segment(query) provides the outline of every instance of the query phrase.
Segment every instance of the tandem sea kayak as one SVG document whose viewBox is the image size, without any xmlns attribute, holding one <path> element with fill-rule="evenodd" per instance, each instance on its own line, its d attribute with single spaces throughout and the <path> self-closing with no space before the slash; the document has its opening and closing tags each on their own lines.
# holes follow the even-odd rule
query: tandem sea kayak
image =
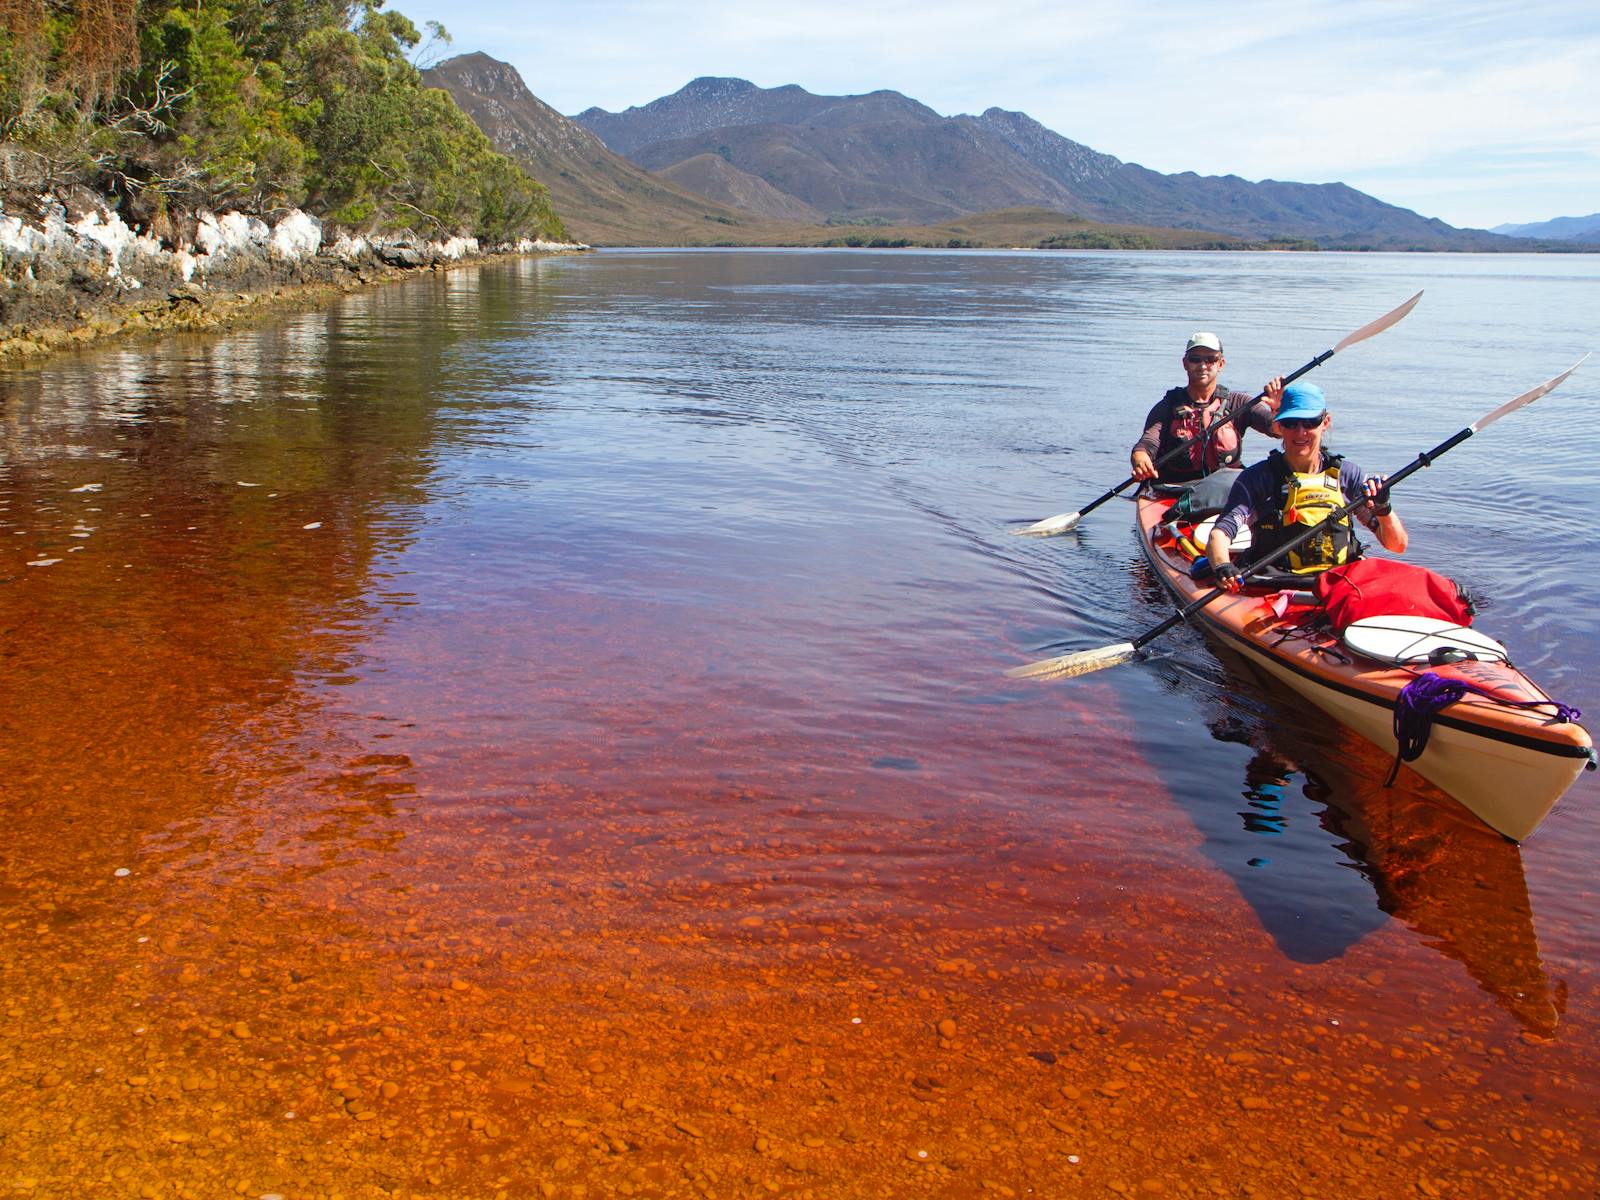
<svg viewBox="0 0 1600 1200">
<path fill-rule="evenodd" d="M 1424 751 L 1409 766 L 1502 835 L 1519 842 L 1529 837 L 1585 768 L 1593 769 L 1597 757 L 1589 733 L 1504 656 L 1503 647 L 1469 627 L 1446 630 L 1427 643 L 1451 652 L 1412 659 L 1377 640 L 1336 634 L 1312 592 L 1248 586 L 1241 594 L 1222 596 L 1198 610 L 1196 624 L 1254 664 L 1392 756 L 1398 751 L 1394 712 L 1404 689 L 1429 671 L 1441 681 L 1460 681 L 1472 690 L 1434 715 Z M 1172 518 L 1173 497 L 1146 493 L 1137 500 L 1137 531 L 1144 556 L 1167 591 L 1181 607 L 1212 590 L 1212 582 L 1191 580 L 1189 571 L 1204 545 L 1204 531 Z"/>
</svg>

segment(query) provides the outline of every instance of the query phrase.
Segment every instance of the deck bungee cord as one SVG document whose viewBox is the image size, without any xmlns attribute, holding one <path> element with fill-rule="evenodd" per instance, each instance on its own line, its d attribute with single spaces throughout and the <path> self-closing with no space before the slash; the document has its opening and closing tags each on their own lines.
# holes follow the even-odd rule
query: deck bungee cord
<svg viewBox="0 0 1600 1200">
<path fill-rule="evenodd" d="M 1494 704 L 1514 709 L 1553 708 L 1552 724 L 1575 723 L 1581 716 L 1581 709 L 1550 699 L 1510 700 L 1490 689 L 1466 680 L 1446 678 L 1432 671 L 1425 671 L 1400 690 L 1395 702 L 1393 728 L 1399 747 L 1384 786 L 1393 785 L 1402 764 L 1417 761 L 1427 749 L 1435 718 L 1444 709 L 1472 693 Z M 1595 769 L 1594 753 L 1591 748 L 1588 769 Z"/>
</svg>

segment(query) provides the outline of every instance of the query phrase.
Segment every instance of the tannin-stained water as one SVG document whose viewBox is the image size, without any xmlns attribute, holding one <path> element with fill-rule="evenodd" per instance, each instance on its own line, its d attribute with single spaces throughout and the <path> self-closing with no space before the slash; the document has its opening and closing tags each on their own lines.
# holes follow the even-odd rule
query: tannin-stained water
<svg viewBox="0 0 1600 1200">
<path fill-rule="evenodd" d="M 1131 505 L 1108 503 L 1066 539 L 1013 538 L 1017 525 L 1079 506 L 1125 475 L 1127 448 L 1195 328 L 1223 334 L 1230 385 L 1252 391 L 1424 288 L 1408 320 L 1322 367 L 1340 450 L 1388 470 L 1569 364 L 1593 344 L 1600 264 L 1584 257 L 748 252 L 609 253 L 457 270 L 230 335 L 113 345 L 0 374 L 0 1087 L 0 1184 L 22 1195 L 370 1197 L 1043 1195 L 1590 1196 L 1599 1188 L 1600 950 L 1594 931 L 1597 788 L 1586 776 L 1525 848 L 1509 845 L 1411 775 L 1386 789 L 1387 758 L 1180 629 L 1151 661 L 1052 686 L 1006 680 L 1017 662 L 1126 638 L 1170 611 L 1133 542 Z M 1480 620 L 1553 695 L 1596 712 L 1593 619 L 1600 592 L 1581 435 L 1596 387 L 1586 374 L 1463 446 L 1398 495 L 1418 560 L 1445 569 L 1486 600 Z"/>
</svg>

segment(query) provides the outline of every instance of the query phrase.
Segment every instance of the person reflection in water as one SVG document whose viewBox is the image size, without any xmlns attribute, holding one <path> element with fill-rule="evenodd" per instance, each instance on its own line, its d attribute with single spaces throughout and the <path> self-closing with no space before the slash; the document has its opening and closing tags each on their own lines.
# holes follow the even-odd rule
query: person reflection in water
<svg viewBox="0 0 1600 1200">
<path fill-rule="evenodd" d="M 1259 750 L 1246 765 L 1243 796 L 1249 807 L 1239 814 L 1247 832 L 1269 836 L 1282 836 L 1287 830 L 1287 817 L 1283 810 L 1285 797 L 1298 772 L 1294 765 L 1265 750 Z M 1305 793 L 1311 797 L 1318 788 L 1314 780 L 1308 773 L 1304 787 Z"/>
<path fill-rule="evenodd" d="M 1258 748 L 1245 767 L 1243 796 L 1249 807 L 1238 813 L 1248 833 L 1272 837 L 1287 833 L 1287 817 L 1283 810 L 1286 793 L 1300 768 L 1269 751 Z M 1257 740 L 1250 731 L 1231 718 L 1224 717 L 1209 724 L 1210 733 L 1217 741 L 1250 747 Z M 1259 867 L 1267 865 L 1270 859 L 1252 858 L 1248 865 Z M 1307 774 L 1306 791 L 1309 796 L 1316 786 L 1311 776 Z"/>
</svg>

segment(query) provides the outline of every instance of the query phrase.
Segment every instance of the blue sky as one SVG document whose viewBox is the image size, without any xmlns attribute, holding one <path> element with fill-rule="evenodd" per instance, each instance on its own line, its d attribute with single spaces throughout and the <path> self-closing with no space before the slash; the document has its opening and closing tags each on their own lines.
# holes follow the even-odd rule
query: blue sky
<svg viewBox="0 0 1600 1200">
<path fill-rule="evenodd" d="M 440 21 L 454 38 L 446 54 L 482 50 L 517 67 L 534 94 L 564 113 L 644 104 L 701 75 L 737 76 L 767 87 L 796 83 L 817 94 L 850 94 L 891 87 L 947 115 L 997 106 L 1026 112 L 1065 137 L 1151 169 L 1318 182 L 1342 181 L 1382 199 L 1461 226 L 1481 227 L 1600 212 L 1600 3 L 1551 0 L 1511 3 L 1446 0 L 1132 0 L 1075 4 L 1051 0 L 821 0 L 781 4 L 752 0 L 574 0 L 559 4 L 507 0 L 391 0 L 415 22 Z"/>
</svg>

